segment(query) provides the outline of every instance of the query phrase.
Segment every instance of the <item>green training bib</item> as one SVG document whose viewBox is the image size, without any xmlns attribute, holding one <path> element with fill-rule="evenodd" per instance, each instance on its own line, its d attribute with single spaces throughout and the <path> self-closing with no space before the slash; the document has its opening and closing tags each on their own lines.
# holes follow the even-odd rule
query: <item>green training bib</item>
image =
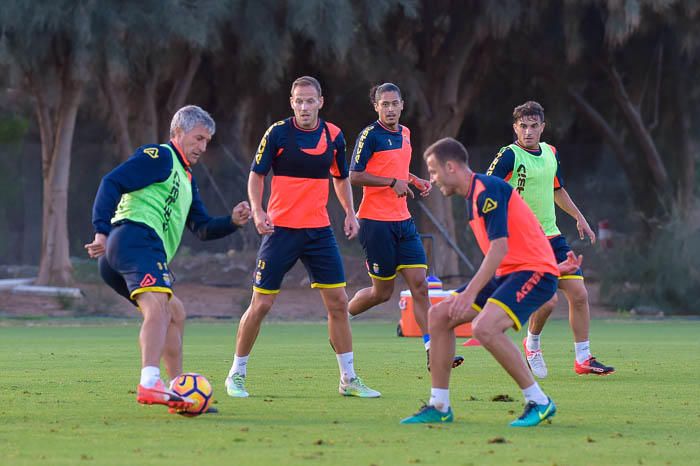
<svg viewBox="0 0 700 466">
<path fill-rule="evenodd" d="M 541 155 L 537 156 L 530 153 L 516 144 L 512 144 L 508 146 L 514 153 L 515 157 L 512 176 L 508 182 L 521 196 L 531 209 L 539 221 L 545 233 L 548 237 L 561 234 L 556 224 L 556 218 L 554 196 L 554 181 L 557 170 L 557 160 L 551 147 L 545 143 L 540 143 Z"/>
<path fill-rule="evenodd" d="M 179 246 L 187 217 L 192 203 L 192 188 L 186 171 L 182 165 L 173 149 L 168 144 L 163 144 L 156 148 L 149 148 L 147 154 L 152 157 L 158 155 L 158 150 L 167 149 L 172 157 L 173 167 L 169 176 L 165 181 L 152 184 L 139 190 L 122 195 L 115 214 L 111 221 L 112 224 L 121 220 L 128 220 L 145 224 L 153 228 L 163 243 L 168 263 L 172 260 Z"/>
</svg>

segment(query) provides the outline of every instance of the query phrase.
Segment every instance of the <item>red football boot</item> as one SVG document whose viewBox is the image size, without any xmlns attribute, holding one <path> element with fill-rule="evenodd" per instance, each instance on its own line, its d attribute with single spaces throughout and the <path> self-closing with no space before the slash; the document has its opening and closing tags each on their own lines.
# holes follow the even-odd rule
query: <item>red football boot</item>
<svg viewBox="0 0 700 466">
<path fill-rule="evenodd" d="M 162 381 L 160 379 L 154 387 L 148 388 L 139 385 L 137 389 L 137 401 L 138 403 L 151 405 L 156 404 L 164 405 L 176 409 L 186 409 L 192 406 L 194 402 L 190 399 L 179 395 L 168 389 Z"/>
<path fill-rule="evenodd" d="M 580 375 L 592 374 L 595 375 L 609 375 L 614 373 L 615 371 L 614 367 L 606 366 L 598 361 L 595 357 L 591 356 L 585 361 L 581 365 L 575 360 L 574 368 L 575 372 Z"/>
</svg>

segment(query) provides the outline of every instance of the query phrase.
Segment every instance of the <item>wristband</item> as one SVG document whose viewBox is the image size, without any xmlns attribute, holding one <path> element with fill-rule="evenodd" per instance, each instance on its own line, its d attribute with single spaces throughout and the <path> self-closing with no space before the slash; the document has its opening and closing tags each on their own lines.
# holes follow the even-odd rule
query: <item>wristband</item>
<svg viewBox="0 0 700 466">
<path fill-rule="evenodd" d="M 392 181 L 389 186 L 391 188 L 393 188 L 394 187 L 397 181 L 396 177 L 395 179 L 394 177 Z"/>
</svg>

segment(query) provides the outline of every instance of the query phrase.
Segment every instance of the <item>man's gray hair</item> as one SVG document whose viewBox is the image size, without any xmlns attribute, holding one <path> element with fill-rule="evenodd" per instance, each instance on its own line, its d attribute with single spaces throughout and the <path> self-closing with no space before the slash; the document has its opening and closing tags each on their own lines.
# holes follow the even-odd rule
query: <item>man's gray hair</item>
<svg viewBox="0 0 700 466">
<path fill-rule="evenodd" d="M 175 114 L 172 119 L 170 127 L 170 133 L 171 137 L 174 136 L 176 128 L 180 128 L 186 133 L 190 131 L 200 124 L 203 127 L 213 136 L 216 130 L 216 126 L 214 121 L 208 112 L 197 106 L 193 105 L 189 105 L 179 109 Z"/>
</svg>

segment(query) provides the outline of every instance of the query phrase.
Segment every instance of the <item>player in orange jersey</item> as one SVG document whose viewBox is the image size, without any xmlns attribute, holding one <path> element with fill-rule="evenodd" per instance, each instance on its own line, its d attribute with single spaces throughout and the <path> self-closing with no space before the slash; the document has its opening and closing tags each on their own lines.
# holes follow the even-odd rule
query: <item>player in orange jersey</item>
<svg viewBox="0 0 700 466">
<path fill-rule="evenodd" d="M 532 427 L 556 414 L 556 406 L 535 381 L 517 347 L 505 333 L 510 328 L 520 329 L 532 313 L 553 297 L 556 291 L 559 272 L 552 250 L 535 216 L 519 195 L 504 180 L 475 173 L 469 168 L 467 151 L 462 144 L 451 138 L 444 138 L 431 145 L 424 153 L 431 179 L 445 196 L 459 195 L 466 198 L 468 221 L 480 247 L 485 256 L 478 270 L 469 283 L 458 289 L 454 295 L 431 307 L 429 313 L 429 327 L 433 343 L 431 350 L 431 395 L 429 403 L 414 415 L 402 420 L 402 424 L 452 422 L 453 418 L 449 395 L 449 381 L 455 346 L 454 327 L 471 321 L 474 335 L 492 355 L 522 390 L 526 403 L 524 413 L 510 424 L 515 427 Z"/>
<path fill-rule="evenodd" d="M 422 332 L 430 371 L 430 338 L 427 321 L 427 312 L 430 305 L 428 284 L 426 280 L 427 260 L 415 223 L 407 207 L 407 196 L 413 197 L 412 185 L 420 191 L 421 196 L 429 195 L 431 188 L 430 182 L 417 177 L 409 172 L 412 150 L 409 128 L 398 123 L 404 104 L 399 87 L 392 83 L 385 83 L 371 88 L 370 99 L 379 118 L 361 132 L 356 142 L 350 169 L 350 177 L 352 184 L 363 187 L 363 197 L 357 214 L 360 221 L 360 240 L 365 252 L 367 269 L 373 285 L 358 291 L 349 303 L 349 311 L 352 316 L 358 315 L 373 307 L 389 300 L 392 295 L 396 277 L 400 272 L 409 288 L 414 304 L 414 317 Z M 460 356 L 454 356 L 453 367 L 458 366 L 465 360 Z"/>
<path fill-rule="evenodd" d="M 239 325 L 233 364 L 226 379 L 226 385 L 228 396 L 245 398 L 249 396 L 245 386 L 248 359 L 264 318 L 270 310 L 281 287 L 283 277 L 299 259 L 303 262 L 310 277 L 311 287 L 319 289 L 328 314 L 328 327 L 331 344 L 335 350 L 340 372 L 339 392 L 343 395 L 367 398 L 379 397 L 381 393 L 366 386 L 355 372 L 352 339 L 347 310 L 348 302 L 343 264 L 326 209 L 329 187 L 328 179 L 332 176 L 335 192 L 345 212 L 344 231 L 348 238 L 355 238 L 359 229 L 355 214 L 345 155 L 345 141 L 342 133 L 338 127 L 318 117 L 324 102 L 319 82 L 314 77 L 304 76 L 294 81 L 291 88 L 290 104 L 294 112 L 294 116 L 273 124 L 264 135 L 254 158 L 248 183 L 248 192 L 255 226 L 263 238 L 258 254 L 253 284 L 252 300 Z M 266 213 L 262 205 L 264 178 L 273 169 L 270 198 Z"/>
</svg>

